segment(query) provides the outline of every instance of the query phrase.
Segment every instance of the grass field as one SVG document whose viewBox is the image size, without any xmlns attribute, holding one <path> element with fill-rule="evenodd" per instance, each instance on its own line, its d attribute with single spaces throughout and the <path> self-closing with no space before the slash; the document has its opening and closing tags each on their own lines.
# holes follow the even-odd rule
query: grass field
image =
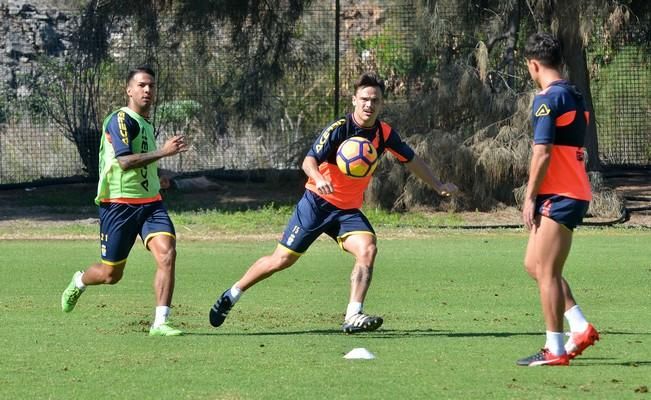
<svg viewBox="0 0 651 400">
<path fill-rule="evenodd" d="M 651 258 L 649 230 L 581 230 L 577 233 L 565 274 L 585 312 L 600 331 L 603 339 L 568 368 L 516 368 L 515 359 L 535 352 L 545 341 L 536 288 L 520 266 L 526 238 L 522 231 L 440 231 L 416 238 L 389 239 L 380 232 L 379 255 L 365 310 L 385 317 L 385 325 L 376 333 L 346 336 L 339 332 L 347 297 L 351 259 L 328 240 L 319 240 L 297 265 L 256 286 L 242 298 L 220 330 L 209 327 L 206 313 L 218 294 L 233 283 L 254 259 L 274 248 L 273 240 L 180 242 L 173 318 L 188 334 L 178 338 L 150 338 L 146 334 L 153 315 L 152 277 L 154 268 L 148 253 L 136 245 L 124 278 L 117 286 L 90 287 L 71 315 L 60 312 L 60 295 L 74 271 L 96 260 L 96 241 L 38 241 L 6 240 L 0 242 L 2 288 L 0 292 L 0 398 L 105 399 L 397 399 L 485 399 L 634 399 L 647 398 L 651 380 Z M 366 347 L 378 357 L 374 360 L 344 360 L 343 354 L 356 347 Z"/>
</svg>

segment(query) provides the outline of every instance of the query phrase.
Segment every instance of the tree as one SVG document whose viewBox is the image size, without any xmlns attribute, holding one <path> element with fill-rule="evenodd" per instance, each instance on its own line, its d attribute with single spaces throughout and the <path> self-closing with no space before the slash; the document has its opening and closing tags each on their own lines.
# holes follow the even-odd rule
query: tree
<svg viewBox="0 0 651 400">
<path fill-rule="evenodd" d="M 284 75 L 287 68 L 292 65 L 290 51 L 298 20 L 312 0 L 149 0 L 135 2 L 131 0 L 103 0 L 103 8 L 112 14 L 133 19 L 145 36 L 147 45 L 152 49 L 151 59 L 157 58 L 155 52 L 163 29 L 167 29 L 179 39 L 189 33 L 199 37 L 196 42 L 198 52 L 205 52 L 205 43 L 201 42 L 210 36 L 228 37 L 229 43 L 220 57 L 224 59 L 219 65 L 227 79 L 210 88 L 213 95 L 213 107 L 217 113 L 247 116 L 255 109 L 258 115 L 269 108 L 267 103 L 272 96 L 264 96 Z M 210 61 L 206 54 L 197 54 L 198 63 Z M 226 121 L 219 120 L 218 130 L 223 129 Z M 164 23 L 163 17 L 172 24 Z"/>
<path fill-rule="evenodd" d="M 505 77 L 505 81 L 509 87 L 517 89 L 514 80 L 517 74 L 515 53 L 523 42 L 519 42 L 520 32 L 524 30 L 526 38 L 527 27 L 533 25 L 537 31 L 552 31 L 559 39 L 563 45 L 563 54 L 569 78 L 583 93 L 588 109 L 593 117 L 592 121 L 589 125 L 585 144 L 588 151 L 588 170 L 597 170 L 601 168 L 599 157 L 597 127 L 594 121 L 594 112 L 586 54 L 587 40 L 590 36 L 591 23 L 586 23 L 599 12 L 603 14 L 610 11 L 609 5 L 613 2 L 606 0 L 573 1 L 557 0 L 513 0 L 498 2 L 486 0 L 475 2 L 476 7 L 486 10 L 493 10 L 480 26 L 488 24 L 489 34 L 485 45 L 490 53 L 495 48 L 497 43 L 504 41 L 502 60 L 494 69 Z"/>
<path fill-rule="evenodd" d="M 592 117 L 588 128 L 585 145 L 588 153 L 587 168 L 591 171 L 597 171 L 601 169 L 599 153 L 597 130 L 590 83 L 586 53 L 587 39 L 589 35 L 589 24 L 582 23 L 588 18 L 592 18 L 597 8 L 607 9 L 607 0 L 593 0 L 580 2 L 557 0 L 527 0 L 536 20 L 538 30 L 552 30 L 562 43 L 562 51 L 569 78 L 579 89 L 583 95 L 589 112 Z"/>
<path fill-rule="evenodd" d="M 595 113 L 593 105 L 587 55 L 588 43 L 594 45 L 595 36 L 591 29 L 597 24 L 606 31 L 619 29 L 627 23 L 621 8 L 635 9 L 642 13 L 651 8 L 651 4 L 636 0 L 617 2 L 610 0 L 567 1 L 560 0 L 422 0 L 417 2 L 415 19 L 419 26 L 415 41 L 413 80 L 418 86 L 408 101 L 408 107 L 391 109 L 389 116 L 397 126 L 414 128 L 415 133 L 426 133 L 415 146 L 423 149 L 421 156 L 436 154 L 429 162 L 436 166 L 441 153 L 437 148 L 444 148 L 456 156 L 448 168 L 439 167 L 440 174 L 461 185 L 463 192 L 457 199 L 462 207 L 491 208 L 497 201 L 512 204 L 514 190 L 525 181 L 531 148 L 530 107 L 533 89 L 523 58 L 519 55 L 527 37 L 535 31 L 548 31 L 558 36 L 562 43 L 568 78 L 582 91 L 592 116 L 585 144 L 588 151 L 588 171 L 601 170 Z M 397 188 L 405 187 L 406 177 L 394 175 L 382 176 L 387 183 L 376 182 L 369 195 L 380 204 L 401 208 L 417 204 L 433 204 L 432 194 L 420 189 L 395 193 Z M 381 163 L 375 175 L 385 171 Z M 456 142 L 458 149 L 449 142 Z"/>
<path fill-rule="evenodd" d="M 271 97 L 261 95 L 283 77 L 297 20 L 310 0 L 145 0 L 141 1 L 123 0 L 91 0 L 81 12 L 78 30 L 71 36 L 69 53 L 65 60 L 47 59 L 43 60 L 34 90 L 39 96 L 40 105 L 49 117 L 62 127 L 66 138 L 76 145 L 87 173 L 94 178 L 98 172 L 98 151 L 101 125 L 100 88 L 105 70 L 111 61 L 108 55 L 110 33 L 119 22 L 136 31 L 145 53 L 137 63 L 148 63 L 155 66 L 162 65 L 156 52 L 170 43 L 161 43 L 162 32 L 181 38 L 189 32 L 197 37 L 197 63 L 205 62 L 208 58 L 201 51 L 202 38 L 229 33 L 230 44 L 224 53 L 229 60 L 222 72 L 229 78 L 208 90 L 213 94 L 211 108 L 215 116 L 217 132 L 224 129 L 226 121 L 223 115 L 251 116 L 251 110 L 264 110 L 255 114 L 263 116 Z M 166 88 L 165 75 L 158 72 L 159 94 Z"/>
<path fill-rule="evenodd" d="M 69 55 L 65 60 L 43 59 L 38 72 L 34 90 L 45 113 L 58 125 L 62 128 L 64 136 L 75 144 L 87 174 L 92 177 L 98 176 L 98 155 L 100 136 L 100 118 L 98 105 L 100 93 L 101 65 L 108 48 L 108 37 L 112 20 L 101 12 L 96 1 L 90 1 L 82 12 L 78 29 L 70 39 L 72 43 L 69 50 Z"/>
</svg>

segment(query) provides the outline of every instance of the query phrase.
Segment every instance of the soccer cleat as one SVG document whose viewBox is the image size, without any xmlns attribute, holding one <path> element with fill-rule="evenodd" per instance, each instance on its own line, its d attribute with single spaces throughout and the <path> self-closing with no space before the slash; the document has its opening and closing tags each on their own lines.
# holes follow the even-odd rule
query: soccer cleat
<svg viewBox="0 0 651 400">
<path fill-rule="evenodd" d="M 566 345 L 566 351 L 570 359 L 572 359 L 582 354 L 583 351 L 588 347 L 594 345 L 596 341 L 600 339 L 599 335 L 597 331 L 592 324 L 588 324 L 588 327 L 582 332 L 577 333 L 575 332 L 571 333 L 571 338 Z"/>
<path fill-rule="evenodd" d="M 544 348 L 537 353 L 531 356 L 519 360 L 515 363 L 519 366 L 567 366 L 569 365 L 569 357 L 567 353 L 560 355 L 553 355 L 548 349 Z"/>
<path fill-rule="evenodd" d="M 228 289 L 219 297 L 215 303 L 211 308 L 209 312 L 209 318 L 210 324 L 214 327 L 218 327 L 222 325 L 231 309 L 233 306 L 231 299 L 227 295 Z"/>
<path fill-rule="evenodd" d="M 61 299 L 62 311 L 65 312 L 71 312 L 74 308 L 79 298 L 83 292 L 83 290 L 76 287 L 75 280 L 78 275 L 82 274 L 82 271 L 79 271 L 74 274 L 72 279 L 67 288 L 63 291 Z"/>
<path fill-rule="evenodd" d="M 179 336 L 184 335 L 182 331 L 171 326 L 167 322 L 162 324 L 157 327 L 151 327 L 149 332 L 149 336 Z"/>
<path fill-rule="evenodd" d="M 383 321 L 381 317 L 374 316 L 370 316 L 362 313 L 358 313 L 345 320 L 342 326 L 343 333 L 351 334 L 361 332 L 373 331 L 377 329 L 382 325 Z"/>
</svg>

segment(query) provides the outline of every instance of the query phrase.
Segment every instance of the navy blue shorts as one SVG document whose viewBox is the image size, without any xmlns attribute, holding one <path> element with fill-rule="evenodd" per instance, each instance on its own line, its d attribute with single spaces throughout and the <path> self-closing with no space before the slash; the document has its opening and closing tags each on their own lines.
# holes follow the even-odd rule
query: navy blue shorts
<svg viewBox="0 0 651 400">
<path fill-rule="evenodd" d="M 113 265 L 125 262 L 137 237 L 139 234 L 146 248 L 150 239 L 159 235 L 167 235 L 175 238 L 175 229 L 161 200 L 149 204 L 136 205 L 117 203 L 102 203 L 99 208 L 100 226 L 101 259 L 105 264 Z"/>
<path fill-rule="evenodd" d="M 298 203 L 278 244 L 298 255 L 304 253 L 309 247 L 321 234 L 325 233 L 342 245 L 344 239 L 352 234 L 361 233 L 376 235 L 373 228 L 364 214 L 358 209 L 342 210 L 307 189 Z"/>
<path fill-rule="evenodd" d="M 589 201 L 575 199 L 553 194 L 537 195 L 536 204 L 536 215 L 541 215 L 549 218 L 571 230 L 581 223 L 589 207 Z"/>
</svg>

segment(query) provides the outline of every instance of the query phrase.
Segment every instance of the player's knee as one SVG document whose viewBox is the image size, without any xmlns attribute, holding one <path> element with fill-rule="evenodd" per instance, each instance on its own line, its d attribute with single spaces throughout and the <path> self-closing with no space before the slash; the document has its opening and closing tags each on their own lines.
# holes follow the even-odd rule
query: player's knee
<svg viewBox="0 0 651 400">
<path fill-rule="evenodd" d="M 536 263 L 530 260 L 525 259 L 523 264 L 525 271 L 530 276 L 534 279 L 536 279 Z"/>
<path fill-rule="evenodd" d="M 177 255 L 175 247 L 171 246 L 159 251 L 157 257 L 159 261 L 159 267 L 170 268 L 174 265 Z"/>
<path fill-rule="evenodd" d="M 295 263 L 297 257 L 289 253 L 279 252 L 272 255 L 271 270 L 276 271 L 282 270 L 289 267 Z"/>
<path fill-rule="evenodd" d="M 113 285 L 117 283 L 122 279 L 123 273 L 123 269 L 112 268 L 108 270 L 107 270 L 104 277 L 104 283 L 106 284 Z"/>
<path fill-rule="evenodd" d="M 377 254 L 377 248 L 375 243 L 370 243 L 361 247 L 357 253 L 356 256 L 358 263 L 362 264 L 370 268 L 372 268 L 375 258 Z"/>
</svg>

